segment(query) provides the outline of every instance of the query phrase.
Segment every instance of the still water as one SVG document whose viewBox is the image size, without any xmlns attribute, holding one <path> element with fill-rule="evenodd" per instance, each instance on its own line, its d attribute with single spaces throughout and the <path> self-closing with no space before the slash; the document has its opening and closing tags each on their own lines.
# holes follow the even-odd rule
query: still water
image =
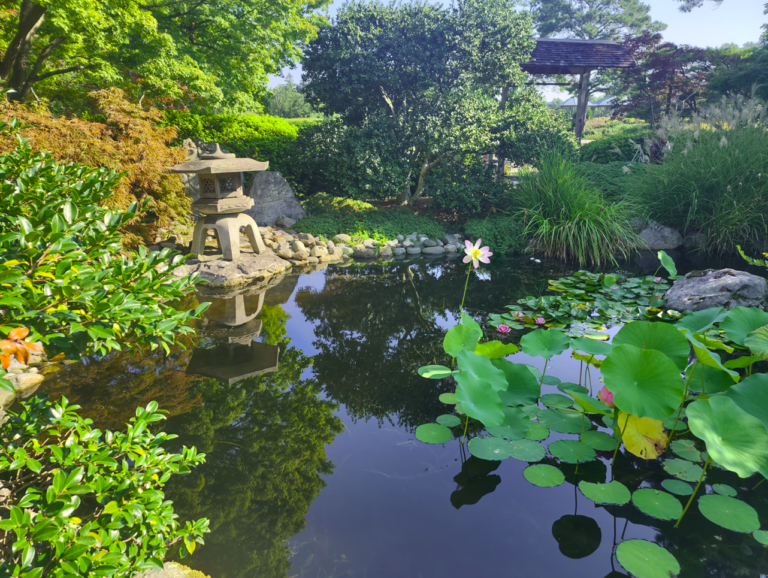
<svg viewBox="0 0 768 578">
<path fill-rule="evenodd" d="M 190 308 L 199 299 L 213 302 L 197 335 L 169 357 L 159 354 L 138 358 L 119 356 L 69 365 L 45 383 L 51 397 L 67 396 L 101 427 L 119 428 L 138 406 L 155 399 L 170 415 L 164 429 L 178 435 L 178 444 L 193 445 L 207 454 L 207 463 L 169 485 L 167 492 L 182 519 L 209 517 L 212 531 L 203 547 L 183 562 L 216 578 L 333 578 L 455 578 L 505 576 L 525 578 L 616 578 L 626 575 L 612 552 L 621 539 L 640 538 L 654 541 L 670 550 L 681 564 L 683 577 L 759 577 L 768 574 L 768 551 L 749 536 L 726 531 L 705 520 L 693 506 L 678 529 L 644 515 L 632 506 L 597 506 L 577 491 L 578 480 L 602 482 L 609 478 L 610 453 L 566 473 L 566 483 L 556 488 L 539 488 L 525 481 L 522 471 L 529 464 L 513 459 L 491 463 L 469 457 L 457 438 L 441 446 L 418 443 L 412 431 L 451 409 L 438 401 L 438 394 L 453 390 L 447 382 L 422 379 L 416 373 L 418 366 L 443 361 L 442 340 L 445 331 L 456 323 L 467 269 L 459 260 L 340 266 L 302 275 L 289 275 L 271 286 L 231 296 L 190 296 Z M 541 295 L 550 280 L 573 272 L 564 264 L 499 259 L 471 277 L 465 307 L 478 321 L 527 295 Z M 614 475 L 632 489 L 659 486 L 658 465 L 620 454 Z M 729 483 L 760 513 L 764 529 L 768 524 L 768 483 L 752 490 L 732 474 L 713 469 L 707 483 Z M 564 354 L 551 360 L 547 373 L 566 381 L 578 381 L 579 363 Z M 543 361 L 517 353 L 512 360 L 543 367 Z M 554 433 L 544 444 L 569 436 Z M 556 387 L 544 385 L 542 393 L 557 392 Z M 486 338 L 496 338 L 491 327 L 486 326 Z"/>
</svg>

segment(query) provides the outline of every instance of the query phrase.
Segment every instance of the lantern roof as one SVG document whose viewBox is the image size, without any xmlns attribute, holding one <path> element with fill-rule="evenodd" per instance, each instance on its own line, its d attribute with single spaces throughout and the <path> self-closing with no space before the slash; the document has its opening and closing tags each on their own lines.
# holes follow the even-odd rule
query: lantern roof
<svg viewBox="0 0 768 578">
<path fill-rule="evenodd" d="M 248 158 L 229 158 L 225 159 L 199 160 L 190 161 L 176 165 L 168 169 L 171 173 L 217 174 L 226 173 L 232 173 L 258 171 L 263 171 L 267 170 L 269 166 L 269 162 L 261 162 Z"/>
</svg>

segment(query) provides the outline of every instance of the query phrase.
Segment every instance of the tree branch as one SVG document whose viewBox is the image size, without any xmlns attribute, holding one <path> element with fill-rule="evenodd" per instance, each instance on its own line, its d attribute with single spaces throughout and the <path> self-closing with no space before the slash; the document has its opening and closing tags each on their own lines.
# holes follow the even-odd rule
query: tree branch
<svg viewBox="0 0 768 578">
<path fill-rule="evenodd" d="M 17 31 L 7 48 L 0 65 L 0 79 L 4 80 L 8 77 L 19 54 L 22 45 L 32 39 L 43 22 L 47 8 L 34 4 L 28 0 L 23 0 L 19 15 L 19 22 Z"/>
<path fill-rule="evenodd" d="M 76 71 L 96 68 L 96 65 L 77 65 L 45 73 L 36 77 L 34 80 L 35 82 L 54 76 Z"/>
</svg>

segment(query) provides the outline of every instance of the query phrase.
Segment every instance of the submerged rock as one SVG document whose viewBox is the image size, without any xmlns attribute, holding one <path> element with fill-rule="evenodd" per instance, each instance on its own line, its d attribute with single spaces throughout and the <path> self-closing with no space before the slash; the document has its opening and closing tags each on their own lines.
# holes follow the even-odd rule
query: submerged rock
<svg viewBox="0 0 768 578">
<path fill-rule="evenodd" d="M 704 271 L 695 271 L 688 274 L 672 286 L 665 295 L 667 308 L 679 311 L 697 311 L 721 306 L 729 310 L 736 306 L 765 308 L 768 295 L 768 286 L 764 278 L 745 272 L 726 268 L 718 270 L 708 269 Z"/>
<path fill-rule="evenodd" d="M 679 231 L 659 224 L 658 222 L 651 221 L 649 226 L 642 231 L 639 236 L 645 243 L 648 249 L 656 251 L 661 250 L 670 250 L 675 249 L 683 244 L 683 238 Z"/>
</svg>

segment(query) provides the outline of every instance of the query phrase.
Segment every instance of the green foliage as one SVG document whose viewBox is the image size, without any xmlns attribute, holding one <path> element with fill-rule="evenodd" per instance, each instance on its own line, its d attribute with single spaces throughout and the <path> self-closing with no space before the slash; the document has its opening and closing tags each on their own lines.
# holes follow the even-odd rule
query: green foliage
<svg viewBox="0 0 768 578">
<path fill-rule="evenodd" d="M 304 209 L 312 215 L 317 215 L 329 213 L 340 214 L 349 214 L 369 210 L 373 210 L 374 206 L 367 202 L 341 197 L 332 197 L 325 193 L 320 192 L 305 199 L 302 203 Z"/>
<path fill-rule="evenodd" d="M 378 240 L 387 240 L 392 239 L 399 235 L 405 235 L 415 232 L 422 233 L 430 238 L 440 238 L 445 235 L 446 231 L 440 223 L 429 217 L 415 214 L 407 209 L 391 209 L 383 210 L 376 209 L 353 213 L 329 213 L 306 217 L 295 224 L 293 228 L 297 231 L 331 238 L 338 233 L 344 233 L 356 238 L 374 238 Z"/>
<path fill-rule="evenodd" d="M 284 119 L 266 115 L 243 114 L 199 115 L 184 111 L 168 110 L 166 114 L 167 123 L 178 128 L 178 142 L 187 138 L 218 142 L 227 150 L 241 157 L 253 158 L 257 160 L 270 162 L 269 170 L 279 171 L 287 177 L 292 173 L 292 147 L 298 133 L 298 128 Z"/>
<path fill-rule="evenodd" d="M 19 412 L 10 412 L 8 419 L 0 428 L 0 467 L 4 486 L 11 492 L 0 508 L 0 573 L 9 576 L 111 576 L 128 578 L 143 571 L 161 569 L 162 561 L 172 544 L 183 541 L 185 551 L 193 552 L 208 531 L 208 520 L 187 521 L 183 526 L 177 521 L 172 502 L 166 500 L 163 488 L 173 475 L 189 473 L 191 468 L 204 462 L 204 454 L 198 454 L 194 447 L 171 453 L 162 448 L 162 444 L 176 437 L 165 433 L 152 434 L 149 426 L 165 418 L 153 401 L 146 409 L 138 408 L 123 433 L 92 429 L 92 422 L 77 415 L 78 406 L 68 404 L 66 398 L 55 404 L 40 398 L 22 403 Z"/>
<path fill-rule="evenodd" d="M 434 199 L 433 203 L 435 207 L 455 209 L 463 213 L 477 213 L 489 206 L 507 203 L 506 196 L 510 194 L 512 186 L 501 179 L 496 179 L 493 167 L 486 166 L 482 158 L 477 155 L 469 155 L 439 165 L 433 172 L 433 176 L 425 190 L 425 194 Z"/>
<path fill-rule="evenodd" d="M 286 83 L 276 86 L 270 91 L 269 104 L 269 111 L 272 115 L 288 119 L 310 117 L 314 114 L 310 105 L 306 102 L 303 94 L 299 92 L 289 76 Z"/>
<path fill-rule="evenodd" d="M 4 257 L 0 267 L 0 281 L 4 288 L 1 302 L 3 322 L 0 331 L 5 335 L 18 325 L 33 329 L 33 338 L 44 342 L 50 356 L 62 351 L 72 358 L 91 353 L 103 354 L 129 345 L 168 348 L 178 333 L 192 332 L 186 324 L 205 310 L 205 304 L 192 312 L 181 312 L 168 305 L 167 301 L 184 296 L 197 282 L 189 277 L 177 278 L 173 273 L 185 260 L 169 251 L 151 252 L 140 246 L 138 254 L 124 255 L 119 227 L 136 215 L 138 207 L 135 202 L 124 212 L 110 210 L 102 206 L 110 196 L 120 175 L 105 169 L 92 169 L 76 164 L 60 165 L 45 153 L 35 153 L 22 141 L 14 151 L 0 156 L 0 192 L 4 208 L 0 221 L 0 250 Z"/>
<path fill-rule="evenodd" d="M 615 201 L 626 200 L 628 191 L 632 185 L 632 181 L 637 175 L 645 172 L 648 165 L 644 163 L 621 161 L 603 163 L 583 161 L 575 165 L 576 174 L 586 179 L 592 186 L 600 191 L 607 200 Z"/>
<path fill-rule="evenodd" d="M 646 124 L 644 120 L 627 117 L 616 119 L 609 117 L 603 117 L 587 120 L 583 133 L 583 138 L 588 139 L 599 139 L 617 134 L 623 134 L 629 125 Z"/>
<path fill-rule="evenodd" d="M 483 240 L 483 245 L 489 246 L 494 254 L 510 254 L 522 252 L 526 245 L 524 233 L 524 227 L 518 219 L 502 214 L 495 214 L 485 218 L 479 218 L 469 219 L 463 227 L 467 237 L 474 240 L 479 238 Z"/>
<path fill-rule="evenodd" d="M 521 183 L 517 188 L 515 198 L 520 217 L 526 224 L 526 233 L 531 235 L 545 256 L 575 261 L 582 265 L 588 262 L 593 264 L 616 263 L 614 254 L 618 253 L 626 257 L 640 243 L 629 222 L 631 212 L 624 202 L 607 203 L 596 189 L 585 179 L 577 174 L 574 164 L 561 152 L 550 152 L 543 157 L 538 172 L 529 171 L 524 173 Z"/>
<path fill-rule="evenodd" d="M 750 251 L 762 250 L 768 240 L 768 225 L 764 216 L 768 211 L 768 151 L 767 114 L 762 104 L 756 101 L 734 98 L 706 108 L 688 123 L 676 118 L 667 119 L 663 125 L 673 146 L 662 163 L 649 166 L 645 173 L 633 179 L 632 198 L 651 218 L 683 232 L 700 231 L 706 236 L 705 251 L 720 253 L 733 252 L 738 244 Z"/>
<path fill-rule="evenodd" d="M 648 125 L 624 125 L 612 135 L 582 145 L 579 150 L 579 155 L 582 161 L 603 164 L 618 162 L 628 162 L 632 160 L 636 152 L 637 138 L 653 138 L 653 132 Z"/>
</svg>

